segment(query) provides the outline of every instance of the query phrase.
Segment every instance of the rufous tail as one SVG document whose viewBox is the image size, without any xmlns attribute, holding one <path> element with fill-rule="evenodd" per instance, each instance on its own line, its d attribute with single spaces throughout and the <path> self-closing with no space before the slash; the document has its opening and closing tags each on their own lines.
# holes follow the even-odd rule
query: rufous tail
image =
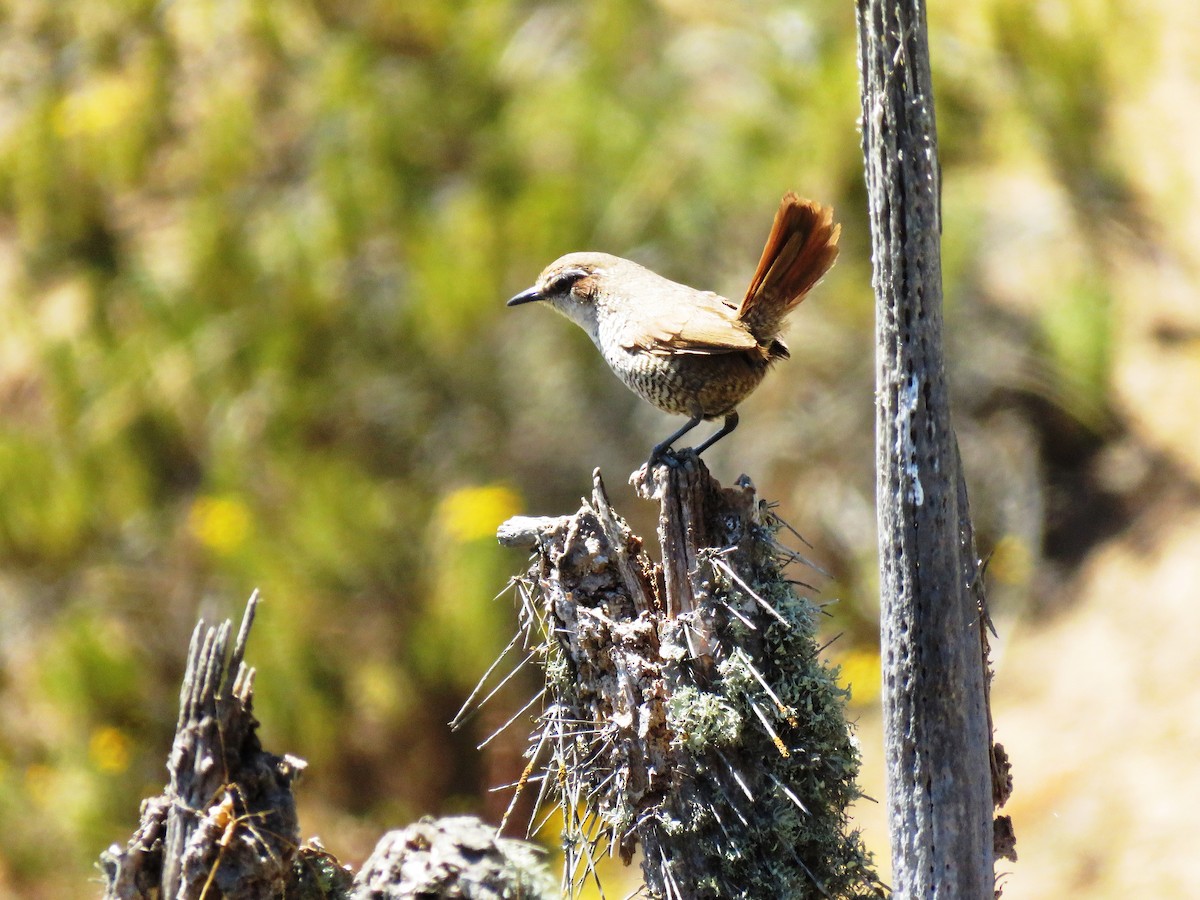
<svg viewBox="0 0 1200 900">
<path fill-rule="evenodd" d="M 808 292 L 832 266 L 837 256 L 840 225 L 833 223 L 833 208 L 800 198 L 794 192 L 787 192 L 782 201 L 756 271 L 737 315 L 763 345 L 779 336 L 784 319 L 804 298 Z"/>
</svg>

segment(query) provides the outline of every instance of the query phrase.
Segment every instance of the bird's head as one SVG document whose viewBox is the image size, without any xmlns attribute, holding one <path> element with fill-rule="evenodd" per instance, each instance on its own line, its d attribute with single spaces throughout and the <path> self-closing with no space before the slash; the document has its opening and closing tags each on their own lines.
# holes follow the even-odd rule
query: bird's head
<svg viewBox="0 0 1200 900">
<path fill-rule="evenodd" d="M 534 286 L 516 295 L 507 301 L 509 307 L 534 302 L 545 302 L 574 321 L 594 336 L 597 326 L 598 308 L 604 303 L 604 286 L 623 265 L 634 265 L 608 254 L 592 252 L 576 252 L 559 258 L 544 269 Z"/>
</svg>

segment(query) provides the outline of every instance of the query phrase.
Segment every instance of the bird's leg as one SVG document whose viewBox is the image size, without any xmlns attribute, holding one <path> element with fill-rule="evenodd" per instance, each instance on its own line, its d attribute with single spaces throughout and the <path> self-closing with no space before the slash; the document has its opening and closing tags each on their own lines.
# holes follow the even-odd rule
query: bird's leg
<svg viewBox="0 0 1200 900">
<path fill-rule="evenodd" d="M 702 421 L 703 417 L 702 413 L 697 412 L 678 430 L 656 445 L 652 450 L 648 463 L 652 467 L 659 461 L 674 442 L 693 429 Z"/>
<path fill-rule="evenodd" d="M 720 430 L 711 436 L 695 449 L 696 455 L 700 454 L 719 440 L 735 430 L 739 421 L 739 417 L 736 411 L 728 413 Z"/>
</svg>

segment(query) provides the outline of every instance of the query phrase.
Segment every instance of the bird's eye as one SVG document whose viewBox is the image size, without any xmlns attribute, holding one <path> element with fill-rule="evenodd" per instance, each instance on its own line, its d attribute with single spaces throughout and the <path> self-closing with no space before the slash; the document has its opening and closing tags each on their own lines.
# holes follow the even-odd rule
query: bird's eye
<svg viewBox="0 0 1200 900">
<path fill-rule="evenodd" d="M 580 269 L 568 269 L 555 274 L 547 281 L 545 293 L 550 294 L 564 294 L 569 292 L 577 282 L 586 276 L 587 272 Z"/>
</svg>

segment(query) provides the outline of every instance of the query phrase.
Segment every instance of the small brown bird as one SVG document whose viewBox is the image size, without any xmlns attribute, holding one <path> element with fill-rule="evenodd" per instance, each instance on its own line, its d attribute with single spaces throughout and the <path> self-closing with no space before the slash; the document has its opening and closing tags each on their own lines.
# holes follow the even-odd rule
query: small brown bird
<svg viewBox="0 0 1200 900">
<path fill-rule="evenodd" d="M 737 405 L 757 387 L 774 361 L 788 358 L 789 352 L 780 337 L 784 320 L 835 262 L 840 226 L 833 223 L 832 209 L 789 193 L 784 196 L 757 269 L 740 306 L 712 292 L 702 292 L 664 278 L 629 260 L 597 252 L 571 253 L 556 260 L 541 273 L 535 286 L 509 299 L 508 306 L 543 300 L 581 326 L 590 336 L 612 369 L 630 389 L 665 412 L 690 416 L 688 423 L 653 448 L 651 462 L 702 421 L 725 417 L 722 428 L 696 448 L 697 454 L 737 428 Z"/>
</svg>

